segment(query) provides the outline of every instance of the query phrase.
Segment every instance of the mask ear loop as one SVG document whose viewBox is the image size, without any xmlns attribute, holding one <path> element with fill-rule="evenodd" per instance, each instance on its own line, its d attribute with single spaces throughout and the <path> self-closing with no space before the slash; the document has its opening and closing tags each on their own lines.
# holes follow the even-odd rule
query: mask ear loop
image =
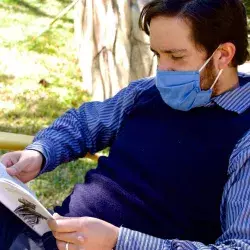
<svg viewBox="0 0 250 250">
<path fill-rule="evenodd" d="M 200 68 L 199 73 L 201 73 L 201 72 L 208 64 L 213 56 L 215 52 L 214 52 L 210 58 L 208 58 L 204 65 Z"/>
<path fill-rule="evenodd" d="M 200 68 L 199 73 L 201 73 L 201 71 L 205 68 L 212 58 L 216 52 L 220 47 L 220 45 L 213 53 L 210 58 L 208 58 L 204 65 Z"/>
<path fill-rule="evenodd" d="M 221 69 L 219 72 L 219 73 L 216 78 L 213 84 L 210 89 L 212 90 L 217 82 L 219 78 L 223 72 L 224 69 Z"/>
</svg>

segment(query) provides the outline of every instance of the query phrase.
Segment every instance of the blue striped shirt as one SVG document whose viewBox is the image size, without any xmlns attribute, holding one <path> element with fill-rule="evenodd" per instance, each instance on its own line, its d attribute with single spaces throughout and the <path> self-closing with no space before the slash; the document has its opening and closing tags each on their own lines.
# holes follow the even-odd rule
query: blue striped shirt
<svg viewBox="0 0 250 250">
<path fill-rule="evenodd" d="M 155 78 L 147 78 L 133 82 L 126 88 L 122 90 L 114 97 L 103 102 L 93 102 L 85 103 L 78 109 L 71 109 L 58 119 L 48 128 L 39 132 L 36 136 L 33 143 L 26 148 L 40 151 L 44 156 L 46 160 L 45 165 L 41 173 L 53 170 L 57 166 L 64 162 L 67 162 L 83 156 L 88 152 L 95 153 L 111 145 L 118 132 L 124 117 L 124 113 L 129 113 L 133 108 L 134 100 L 140 96 L 155 83 Z M 211 242 L 211 245 L 207 246 L 200 242 L 192 242 L 185 239 L 159 239 L 145 234 L 121 227 L 116 249 L 172 249 L 176 250 L 187 249 L 202 249 L 206 250 L 225 249 L 250 249 L 250 124 L 249 130 L 240 141 L 236 145 L 229 160 L 229 167 L 228 169 L 229 179 L 224 189 L 221 205 L 221 220 L 223 235 L 215 242 Z M 213 99 L 207 108 L 216 104 L 223 108 L 240 114 L 250 107 L 250 82 L 246 84 Z M 240 73 L 240 80 L 248 76 Z"/>
</svg>

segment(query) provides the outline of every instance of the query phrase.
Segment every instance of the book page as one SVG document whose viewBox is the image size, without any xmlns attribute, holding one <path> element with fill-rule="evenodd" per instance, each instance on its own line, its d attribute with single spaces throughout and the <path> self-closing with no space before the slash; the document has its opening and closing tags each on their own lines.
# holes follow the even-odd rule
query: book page
<svg viewBox="0 0 250 250">
<path fill-rule="evenodd" d="M 47 223 L 47 219 L 53 219 L 52 215 L 46 210 L 42 204 L 27 192 L 27 191 L 20 187 L 18 187 L 12 183 L 3 179 L 0 179 L 0 202 L 4 204 L 8 208 L 27 225 L 41 236 L 50 230 Z"/>
<path fill-rule="evenodd" d="M 48 212 L 46 208 L 42 205 L 30 191 L 25 184 L 21 186 L 15 182 L 11 179 L 14 177 L 8 176 L 7 172 L 2 169 L 6 167 L 0 167 L 0 202 L 6 206 L 9 209 L 27 225 L 41 236 L 50 230 L 47 223 L 47 219 L 53 219 L 52 215 Z M 26 186 L 25 190 L 22 186 Z"/>
<path fill-rule="evenodd" d="M 6 168 L 0 161 L 0 179 L 3 178 L 8 180 L 18 185 L 19 186 L 20 186 L 30 193 L 32 196 L 36 197 L 35 193 L 28 188 L 27 185 L 26 185 L 17 178 L 11 176 L 7 173 Z"/>
</svg>

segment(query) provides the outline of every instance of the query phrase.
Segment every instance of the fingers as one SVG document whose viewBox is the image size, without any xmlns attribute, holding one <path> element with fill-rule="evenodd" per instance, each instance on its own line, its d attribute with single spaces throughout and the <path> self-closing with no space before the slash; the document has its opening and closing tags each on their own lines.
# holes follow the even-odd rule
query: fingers
<svg viewBox="0 0 250 250">
<path fill-rule="evenodd" d="M 54 220 L 47 221 L 52 230 L 52 232 L 54 236 L 57 240 L 57 246 L 59 250 L 67 250 L 65 249 L 72 250 L 84 250 L 84 247 L 83 247 L 85 239 L 82 233 L 76 232 L 77 229 L 74 230 L 76 231 L 68 232 L 58 232 L 61 231 L 66 231 L 73 230 L 73 228 L 79 228 L 80 224 L 76 221 L 80 222 L 79 218 L 73 218 L 63 217 L 56 213 L 54 213 L 53 216 Z M 68 248 L 65 247 L 68 242 Z M 69 228 L 69 227 L 69 222 L 71 226 L 71 228 Z M 53 229 L 55 229 L 58 231 L 53 231 Z"/>
<path fill-rule="evenodd" d="M 83 220 L 85 219 L 81 218 L 82 219 L 76 218 L 62 218 L 64 219 L 60 219 L 52 220 L 48 221 L 48 224 L 51 230 L 56 232 L 67 233 L 73 232 L 80 231 L 84 228 L 82 228 Z"/>
<path fill-rule="evenodd" d="M 0 162 L 8 168 L 17 163 L 20 157 L 21 153 L 20 151 L 15 151 L 17 152 L 13 152 L 7 153 L 1 156 L 0 161 Z"/>
<path fill-rule="evenodd" d="M 59 241 L 68 242 L 78 246 L 83 246 L 85 240 L 83 234 L 81 233 L 76 232 L 70 233 L 63 233 L 53 232 L 54 237 Z"/>
<path fill-rule="evenodd" d="M 7 173 L 13 176 L 17 176 L 22 172 L 23 168 L 23 164 L 21 164 L 17 162 L 17 163 L 11 166 L 12 167 L 7 167 L 6 169 Z"/>
<path fill-rule="evenodd" d="M 15 152 L 11 152 L 6 154 L 2 156 L 0 160 L 2 164 L 6 166 L 6 170 L 10 175 L 17 176 L 20 172 L 21 170 L 19 165 L 21 165 L 18 163 L 21 155 L 21 151 L 17 151 Z"/>
</svg>

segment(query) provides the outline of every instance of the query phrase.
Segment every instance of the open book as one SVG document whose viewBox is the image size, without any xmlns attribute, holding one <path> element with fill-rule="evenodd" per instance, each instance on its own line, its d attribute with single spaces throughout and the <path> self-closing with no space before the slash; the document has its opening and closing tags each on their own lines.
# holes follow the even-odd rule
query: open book
<svg viewBox="0 0 250 250">
<path fill-rule="evenodd" d="M 52 215 L 48 211 L 37 199 L 34 193 L 24 184 L 18 179 L 13 177 L 8 174 L 4 165 L 0 163 L 0 202 L 3 204 L 9 209 L 27 225 L 41 236 L 50 230 L 47 223 L 47 219 L 53 219 Z"/>
</svg>

